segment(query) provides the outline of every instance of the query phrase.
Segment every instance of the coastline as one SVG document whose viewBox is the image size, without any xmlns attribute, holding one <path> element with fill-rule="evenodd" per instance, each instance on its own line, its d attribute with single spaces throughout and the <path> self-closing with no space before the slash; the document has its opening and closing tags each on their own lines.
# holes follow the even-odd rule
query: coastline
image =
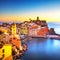
<svg viewBox="0 0 60 60">
<path fill-rule="evenodd" d="M 44 36 L 31 36 L 29 37 L 35 38 L 39 38 L 50 39 L 56 39 L 60 40 L 60 36 L 58 35 L 48 35 Z"/>
</svg>

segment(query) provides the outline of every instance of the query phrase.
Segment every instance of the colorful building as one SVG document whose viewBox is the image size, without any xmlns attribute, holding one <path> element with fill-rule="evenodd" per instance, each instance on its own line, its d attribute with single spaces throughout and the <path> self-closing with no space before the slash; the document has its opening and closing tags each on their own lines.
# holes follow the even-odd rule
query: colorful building
<svg viewBox="0 0 60 60">
<path fill-rule="evenodd" d="M 0 49 L 0 59 L 3 60 L 13 60 L 12 55 L 12 45 L 10 44 L 6 44 L 1 48 Z"/>
<path fill-rule="evenodd" d="M 28 29 L 26 25 L 24 24 L 22 24 L 20 28 L 20 34 L 24 34 L 27 35 L 28 33 Z"/>
<path fill-rule="evenodd" d="M 13 45 L 14 45 L 21 50 L 22 50 L 21 40 L 20 39 L 19 35 L 12 35 L 11 38 L 12 36 L 12 41 L 11 41 Z"/>
<path fill-rule="evenodd" d="M 48 27 L 47 26 L 43 27 L 39 26 L 41 25 L 33 24 L 35 25 L 31 25 L 28 30 L 28 35 L 34 37 L 42 36 L 46 36 L 48 33 Z"/>
<path fill-rule="evenodd" d="M 33 25 L 29 26 L 28 33 L 29 36 L 36 36 L 37 35 L 37 31 L 42 27 L 36 24 Z"/>
</svg>

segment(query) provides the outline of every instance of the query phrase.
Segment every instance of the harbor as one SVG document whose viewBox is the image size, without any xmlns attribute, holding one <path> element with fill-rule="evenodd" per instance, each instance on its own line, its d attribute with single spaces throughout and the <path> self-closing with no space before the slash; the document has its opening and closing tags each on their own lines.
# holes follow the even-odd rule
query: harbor
<svg viewBox="0 0 60 60">
<path fill-rule="evenodd" d="M 56 39 L 51 39 L 37 38 L 33 38 L 29 41 L 27 41 L 28 47 L 28 49 L 25 53 L 21 58 L 21 60 L 60 60 L 60 40 Z"/>
</svg>

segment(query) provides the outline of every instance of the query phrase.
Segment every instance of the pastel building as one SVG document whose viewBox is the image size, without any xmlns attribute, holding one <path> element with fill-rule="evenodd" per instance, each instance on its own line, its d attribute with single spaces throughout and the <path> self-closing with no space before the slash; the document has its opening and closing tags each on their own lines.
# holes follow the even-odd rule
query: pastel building
<svg viewBox="0 0 60 60">
<path fill-rule="evenodd" d="M 24 34 L 27 35 L 28 33 L 28 29 L 26 25 L 24 24 L 22 24 L 20 28 L 20 34 Z"/>
</svg>

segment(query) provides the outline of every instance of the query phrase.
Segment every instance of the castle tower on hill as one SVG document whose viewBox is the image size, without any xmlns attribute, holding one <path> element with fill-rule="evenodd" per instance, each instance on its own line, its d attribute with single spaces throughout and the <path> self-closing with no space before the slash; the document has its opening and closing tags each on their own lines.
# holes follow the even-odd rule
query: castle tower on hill
<svg viewBox="0 0 60 60">
<path fill-rule="evenodd" d="M 39 17 L 37 17 L 37 20 L 39 20 Z"/>
</svg>

